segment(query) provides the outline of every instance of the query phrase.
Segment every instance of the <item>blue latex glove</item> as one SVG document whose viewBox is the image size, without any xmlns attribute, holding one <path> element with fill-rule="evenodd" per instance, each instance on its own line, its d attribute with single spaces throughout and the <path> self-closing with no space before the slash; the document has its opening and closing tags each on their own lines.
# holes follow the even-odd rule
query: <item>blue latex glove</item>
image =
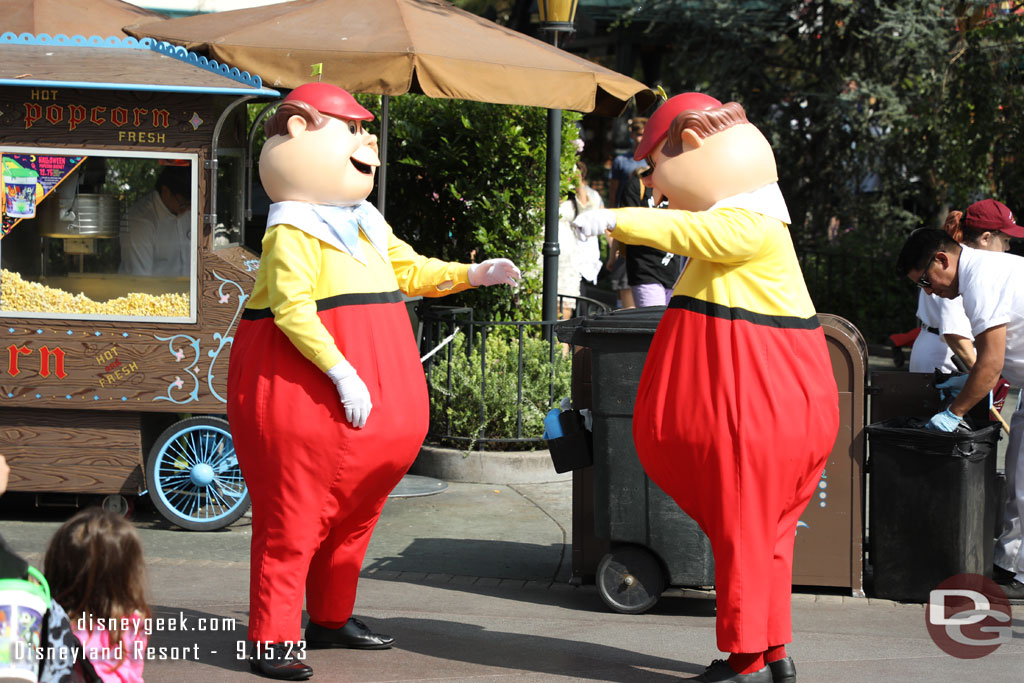
<svg viewBox="0 0 1024 683">
<path fill-rule="evenodd" d="M 960 417 L 953 413 L 947 408 L 945 411 L 935 414 L 930 420 L 926 427 L 929 429 L 944 432 L 953 432 L 964 420 Z"/>
<path fill-rule="evenodd" d="M 941 390 L 944 397 L 950 397 L 955 398 L 961 391 L 968 378 L 968 374 L 954 376 L 947 380 L 936 385 L 937 389 Z"/>
</svg>

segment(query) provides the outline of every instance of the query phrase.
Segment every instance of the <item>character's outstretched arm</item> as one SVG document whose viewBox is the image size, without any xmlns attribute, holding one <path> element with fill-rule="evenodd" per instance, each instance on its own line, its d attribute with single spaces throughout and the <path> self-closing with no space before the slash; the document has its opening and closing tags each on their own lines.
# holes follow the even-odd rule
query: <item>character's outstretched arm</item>
<svg viewBox="0 0 1024 683">
<path fill-rule="evenodd" d="M 614 210 L 615 228 L 611 233 L 612 237 L 624 243 L 645 245 L 667 252 L 709 261 L 726 263 L 746 261 L 759 252 L 764 242 L 763 216 L 745 209 L 727 208 L 698 212 L 664 209 L 630 208 Z"/>
<path fill-rule="evenodd" d="M 389 240 L 389 255 L 400 289 L 410 296 L 438 297 L 462 291 L 471 287 L 504 284 L 514 285 L 520 276 L 519 270 L 509 259 L 490 259 L 478 264 L 463 264 L 443 261 L 418 255 L 408 244 L 396 237 L 391 233 Z"/>
</svg>

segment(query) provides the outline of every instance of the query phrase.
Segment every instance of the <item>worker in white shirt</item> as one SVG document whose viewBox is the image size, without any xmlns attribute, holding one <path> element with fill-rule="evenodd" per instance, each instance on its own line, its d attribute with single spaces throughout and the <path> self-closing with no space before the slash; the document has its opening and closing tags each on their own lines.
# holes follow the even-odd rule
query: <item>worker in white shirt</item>
<svg viewBox="0 0 1024 683">
<path fill-rule="evenodd" d="M 126 230 L 121 233 L 121 261 L 119 272 L 133 275 L 181 277 L 189 275 L 191 256 L 191 169 L 186 166 L 165 166 L 158 177 L 155 189 L 142 197 L 128 210 L 126 218 Z"/>
<path fill-rule="evenodd" d="M 897 268 L 927 293 L 950 299 L 962 298 L 964 309 L 972 325 L 977 357 L 969 373 L 952 379 L 941 386 L 952 390 L 956 397 L 947 409 L 931 418 L 928 427 L 947 432 L 955 430 L 966 413 L 979 401 L 986 400 L 1001 374 L 1014 386 L 1024 385 L 1024 288 L 1019 287 L 1024 278 L 1024 259 L 1007 253 L 980 250 L 959 244 L 944 231 L 921 228 L 910 235 L 900 254 Z M 1010 599 L 1024 599 L 1024 549 L 1022 545 L 1022 518 L 1024 514 L 1024 409 L 1018 407 L 1011 419 L 1010 438 L 1006 455 L 1007 498 L 1003 516 L 1002 532 L 995 549 L 993 574 Z M 1017 228 L 1009 209 L 995 201 L 992 211 L 1005 212 L 996 216 Z"/>
</svg>

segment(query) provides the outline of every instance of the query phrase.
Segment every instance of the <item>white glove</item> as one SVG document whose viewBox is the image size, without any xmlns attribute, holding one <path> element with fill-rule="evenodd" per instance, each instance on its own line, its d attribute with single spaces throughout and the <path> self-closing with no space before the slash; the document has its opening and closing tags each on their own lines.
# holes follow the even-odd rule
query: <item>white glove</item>
<svg viewBox="0 0 1024 683">
<path fill-rule="evenodd" d="M 606 231 L 613 230 L 616 226 L 615 214 L 611 210 L 605 209 L 596 209 L 581 213 L 572 221 L 572 225 L 575 229 L 581 241 L 585 240 L 593 236 L 598 236 L 602 234 Z"/>
<path fill-rule="evenodd" d="M 326 374 L 334 382 L 345 410 L 346 419 L 357 429 L 364 427 L 372 407 L 370 395 L 366 386 L 350 363 L 346 360 L 342 359 L 339 363 L 328 370 Z"/>
<path fill-rule="evenodd" d="M 486 260 L 478 264 L 472 264 L 469 269 L 468 279 L 473 287 L 507 284 L 514 287 L 521 276 L 520 271 L 511 260 L 502 258 Z"/>
</svg>

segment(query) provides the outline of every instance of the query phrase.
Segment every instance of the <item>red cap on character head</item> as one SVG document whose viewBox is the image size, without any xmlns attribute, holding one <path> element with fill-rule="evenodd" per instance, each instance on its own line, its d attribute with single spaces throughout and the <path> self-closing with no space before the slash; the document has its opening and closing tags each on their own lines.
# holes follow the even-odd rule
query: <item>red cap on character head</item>
<svg viewBox="0 0 1024 683">
<path fill-rule="evenodd" d="M 321 113 L 339 118 L 351 120 L 373 120 L 374 116 L 364 108 L 345 90 L 332 84 L 320 82 L 304 84 L 294 89 L 285 97 L 284 102 L 298 100 L 311 105 Z"/>
<path fill-rule="evenodd" d="M 639 161 L 647 157 L 662 139 L 666 136 L 673 121 L 681 112 L 688 110 L 705 110 L 721 107 L 722 103 L 718 100 L 702 93 L 691 92 L 677 95 L 669 99 L 660 106 L 647 122 L 643 136 L 634 154 L 634 159 Z"/>
</svg>

